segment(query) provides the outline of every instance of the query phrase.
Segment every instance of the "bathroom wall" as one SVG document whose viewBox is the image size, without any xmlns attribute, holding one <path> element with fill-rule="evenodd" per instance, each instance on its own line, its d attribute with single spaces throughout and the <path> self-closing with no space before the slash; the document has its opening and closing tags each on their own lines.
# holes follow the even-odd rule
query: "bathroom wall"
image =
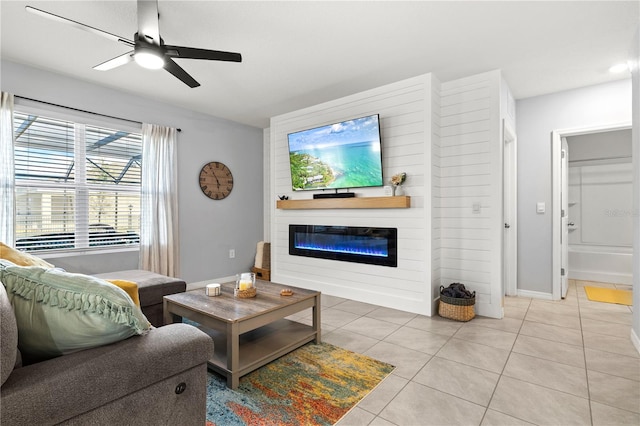
<svg viewBox="0 0 640 426">
<path fill-rule="evenodd" d="M 568 137 L 569 153 L 569 210 L 568 215 L 570 224 L 569 229 L 569 277 L 575 279 L 630 284 L 632 276 L 632 188 L 631 129 L 619 130 Z"/>
</svg>

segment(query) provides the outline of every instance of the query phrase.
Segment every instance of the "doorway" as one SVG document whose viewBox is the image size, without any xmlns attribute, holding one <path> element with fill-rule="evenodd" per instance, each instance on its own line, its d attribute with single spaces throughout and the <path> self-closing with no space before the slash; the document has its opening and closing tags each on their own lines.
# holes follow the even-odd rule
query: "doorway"
<svg viewBox="0 0 640 426">
<path fill-rule="evenodd" d="M 571 239 L 570 232 L 578 230 L 576 223 L 576 200 L 571 200 L 571 191 L 569 187 L 570 177 L 569 165 L 570 159 L 570 149 L 566 139 L 586 135 L 630 129 L 631 123 L 623 123 L 614 125 L 564 130 L 557 130 L 552 132 L 552 299 L 557 300 L 566 297 L 567 285 L 570 271 L 569 264 L 569 243 Z M 606 214 L 607 206 L 599 205 L 597 211 L 601 218 Z M 605 245 L 594 244 L 596 251 L 602 251 Z"/>
<path fill-rule="evenodd" d="M 517 149 L 517 138 L 515 133 L 506 120 L 503 120 L 503 141 L 504 145 L 503 158 L 503 219 L 504 224 L 503 237 L 503 294 L 510 296 L 517 296 Z"/>
</svg>

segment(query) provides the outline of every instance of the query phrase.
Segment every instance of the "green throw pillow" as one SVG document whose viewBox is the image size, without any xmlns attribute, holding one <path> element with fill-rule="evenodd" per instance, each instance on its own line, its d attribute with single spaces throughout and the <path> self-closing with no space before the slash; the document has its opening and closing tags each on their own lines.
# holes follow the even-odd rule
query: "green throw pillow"
<svg viewBox="0 0 640 426">
<path fill-rule="evenodd" d="M 36 362 L 77 351 L 113 343 L 135 335 L 144 334 L 150 327 L 148 321 L 140 309 L 132 301 L 125 291 L 99 278 L 35 266 L 21 267 L 0 258 L 0 280 L 6 288 L 9 299 L 14 309 L 18 328 L 18 346 L 25 361 L 29 363 Z"/>
</svg>

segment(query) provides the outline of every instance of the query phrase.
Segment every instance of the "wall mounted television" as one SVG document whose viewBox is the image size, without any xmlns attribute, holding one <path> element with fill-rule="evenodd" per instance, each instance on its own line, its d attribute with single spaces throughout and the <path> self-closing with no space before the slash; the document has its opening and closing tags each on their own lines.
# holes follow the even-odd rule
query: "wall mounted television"
<svg viewBox="0 0 640 426">
<path fill-rule="evenodd" d="M 369 187 L 378 187 L 383 185 L 381 141 L 379 115 L 375 114 L 288 134 L 288 141 L 292 187 L 294 191 L 307 190 L 341 189 Z"/>
</svg>

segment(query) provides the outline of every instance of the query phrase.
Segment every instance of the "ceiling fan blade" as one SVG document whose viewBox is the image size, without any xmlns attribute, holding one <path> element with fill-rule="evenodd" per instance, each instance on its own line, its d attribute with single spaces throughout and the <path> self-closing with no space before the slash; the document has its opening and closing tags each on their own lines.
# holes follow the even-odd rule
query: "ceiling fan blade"
<svg viewBox="0 0 640 426">
<path fill-rule="evenodd" d="M 200 86 L 200 84 L 194 79 L 183 69 L 169 57 L 165 57 L 165 63 L 164 68 L 173 75 L 180 80 L 190 87 L 193 88 Z"/>
<path fill-rule="evenodd" d="M 158 8 L 157 0 L 138 0 L 137 3 L 138 29 L 138 37 L 144 37 L 147 42 L 160 47 L 159 23 Z"/>
<path fill-rule="evenodd" d="M 203 49 L 177 46 L 164 45 L 165 50 L 167 55 L 172 57 L 190 59 L 199 59 L 236 62 L 242 62 L 242 56 L 240 53 Z"/>
<path fill-rule="evenodd" d="M 24 7 L 27 11 L 42 17 L 73 26 L 74 27 L 109 39 L 114 41 L 123 43 L 132 47 L 136 44 L 132 41 L 127 39 L 90 26 L 49 12 L 28 6 Z"/>
<path fill-rule="evenodd" d="M 130 51 L 126 53 L 113 58 L 100 64 L 93 67 L 93 69 L 101 71 L 106 71 L 126 64 L 132 61 L 133 57 L 134 51 Z"/>
</svg>

